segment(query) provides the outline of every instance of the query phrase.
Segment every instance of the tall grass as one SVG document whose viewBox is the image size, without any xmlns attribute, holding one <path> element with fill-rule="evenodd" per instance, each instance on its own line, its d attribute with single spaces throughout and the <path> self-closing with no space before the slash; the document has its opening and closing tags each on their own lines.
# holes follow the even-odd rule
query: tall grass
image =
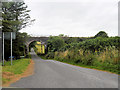
<svg viewBox="0 0 120 90">
<path fill-rule="evenodd" d="M 46 57 L 47 58 L 55 59 L 61 61 L 73 64 L 80 65 L 84 65 L 89 66 L 100 69 L 109 71 L 117 73 L 120 73 L 119 69 L 118 71 L 120 57 L 119 54 L 119 50 L 114 47 L 107 47 L 104 51 L 100 52 L 102 51 L 97 51 L 97 49 L 94 53 L 88 50 L 79 49 L 78 51 L 78 49 L 74 49 L 68 50 L 61 52 L 63 51 L 58 51 L 50 53 L 47 54 Z"/>
</svg>

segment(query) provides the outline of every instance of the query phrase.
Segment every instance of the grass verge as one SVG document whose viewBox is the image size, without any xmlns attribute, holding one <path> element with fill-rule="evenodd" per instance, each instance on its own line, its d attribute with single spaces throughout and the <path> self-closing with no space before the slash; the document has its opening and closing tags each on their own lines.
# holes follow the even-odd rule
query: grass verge
<svg viewBox="0 0 120 90">
<path fill-rule="evenodd" d="M 0 66 L 0 86 L 2 86 L 2 63 L 0 62 L 1 63 Z"/>
<path fill-rule="evenodd" d="M 9 61 L 5 63 L 5 66 L 2 66 L 2 86 L 8 86 L 12 83 L 20 79 L 21 78 L 23 73 L 27 71 L 26 70 L 31 63 L 32 60 L 30 59 L 20 59 L 18 60 L 14 60 L 12 64 L 12 65 L 11 67 L 11 62 Z"/>
</svg>

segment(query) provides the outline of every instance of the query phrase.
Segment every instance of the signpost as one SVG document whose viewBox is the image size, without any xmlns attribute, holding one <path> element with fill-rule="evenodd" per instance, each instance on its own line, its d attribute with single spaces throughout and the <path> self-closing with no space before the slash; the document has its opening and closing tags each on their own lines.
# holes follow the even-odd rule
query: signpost
<svg viewBox="0 0 120 90">
<path fill-rule="evenodd" d="M 12 31 L 11 33 L 11 66 L 12 64 Z"/>
<path fill-rule="evenodd" d="M 0 62 L 2 62 L 2 30 L 0 30 Z"/>
<path fill-rule="evenodd" d="M 12 64 L 12 40 L 16 38 L 16 36 L 15 32 L 3 32 L 3 66 L 4 64 L 4 39 L 11 40 L 11 66 Z"/>
<path fill-rule="evenodd" d="M 3 33 L 3 66 L 4 64 L 4 31 Z"/>
</svg>

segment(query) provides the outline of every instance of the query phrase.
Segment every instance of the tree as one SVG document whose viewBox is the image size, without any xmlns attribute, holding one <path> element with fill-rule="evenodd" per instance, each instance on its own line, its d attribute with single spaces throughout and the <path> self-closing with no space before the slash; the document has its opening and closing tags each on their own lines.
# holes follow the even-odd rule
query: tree
<svg viewBox="0 0 120 90">
<path fill-rule="evenodd" d="M 53 51 L 54 52 L 58 50 L 63 46 L 65 45 L 63 44 L 65 44 L 63 39 L 61 37 L 55 36 L 51 36 L 48 40 L 47 47 L 48 45 L 48 51 Z"/>
<path fill-rule="evenodd" d="M 2 19 L 3 30 L 4 32 L 8 31 L 12 31 L 17 32 L 23 28 L 27 27 L 26 26 L 31 24 L 34 20 L 31 20 L 30 15 L 28 14 L 30 11 L 31 10 L 27 10 L 27 7 L 24 2 L 3 2 L 2 5 L 3 3 L 2 8 L 2 13 L 3 21 Z"/>
<path fill-rule="evenodd" d="M 94 38 L 99 37 L 104 37 L 102 38 L 107 37 L 108 37 L 107 33 L 103 31 L 100 31 L 99 33 L 94 36 Z"/>
<path fill-rule="evenodd" d="M 3 32 L 16 32 L 16 38 L 17 39 L 13 40 L 13 55 L 19 58 L 21 54 L 22 55 L 25 55 L 25 49 L 26 47 L 24 43 L 28 36 L 27 33 L 20 33 L 19 31 L 23 28 L 24 28 L 29 25 L 33 23 L 32 22 L 35 20 L 31 20 L 30 16 L 29 14 L 30 10 L 27 10 L 27 7 L 24 2 L 2 2 L 2 19 L 3 17 L 2 24 L 3 27 L 2 28 Z M 10 55 L 10 42 L 9 40 L 5 40 L 5 59 L 7 60 Z"/>
<path fill-rule="evenodd" d="M 59 34 L 59 37 L 64 37 L 64 34 Z"/>
<path fill-rule="evenodd" d="M 24 55 L 28 52 L 26 52 L 26 48 L 25 44 L 24 44 L 26 40 L 28 37 L 27 33 L 21 33 L 19 31 L 17 37 L 16 35 L 16 40 L 13 40 L 13 47 L 16 47 L 14 48 L 13 49 L 13 55 L 17 57 L 15 58 L 20 58 L 20 56 L 26 56 Z"/>
</svg>

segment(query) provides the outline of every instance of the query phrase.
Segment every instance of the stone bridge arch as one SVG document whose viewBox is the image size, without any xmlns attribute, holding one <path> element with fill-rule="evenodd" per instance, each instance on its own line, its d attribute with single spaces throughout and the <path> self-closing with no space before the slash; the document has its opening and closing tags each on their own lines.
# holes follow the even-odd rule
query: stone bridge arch
<svg viewBox="0 0 120 90">
<path fill-rule="evenodd" d="M 50 38 L 48 37 L 29 37 L 29 39 L 28 37 L 25 43 L 25 44 L 27 48 L 27 52 L 29 52 L 29 46 L 31 42 L 36 41 L 43 42 L 41 43 L 47 46 L 47 40 Z M 69 38 L 72 38 L 70 37 L 60 37 L 63 38 L 65 40 Z"/>
<path fill-rule="evenodd" d="M 27 48 L 27 52 L 29 52 L 29 47 L 30 43 L 35 42 L 33 41 L 38 41 L 45 45 L 46 48 L 47 44 L 47 41 L 49 37 L 31 37 L 27 38 L 27 41 L 25 43 L 25 44 Z"/>
</svg>

